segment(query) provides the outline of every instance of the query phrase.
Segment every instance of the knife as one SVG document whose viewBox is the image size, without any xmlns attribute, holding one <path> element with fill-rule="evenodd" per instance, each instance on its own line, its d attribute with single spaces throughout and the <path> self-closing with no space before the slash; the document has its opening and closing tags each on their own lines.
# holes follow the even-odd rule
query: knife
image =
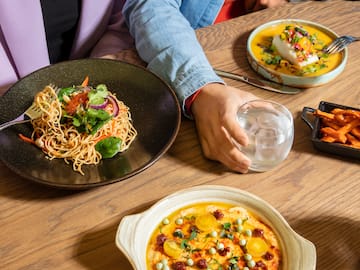
<svg viewBox="0 0 360 270">
<path fill-rule="evenodd" d="M 241 81 L 252 85 L 263 89 L 279 93 L 288 94 L 296 94 L 302 91 L 302 89 L 298 88 L 291 87 L 283 85 L 273 82 L 265 80 L 259 79 L 251 78 L 233 73 L 216 69 L 214 69 L 215 73 L 220 76 L 232 79 Z"/>
</svg>

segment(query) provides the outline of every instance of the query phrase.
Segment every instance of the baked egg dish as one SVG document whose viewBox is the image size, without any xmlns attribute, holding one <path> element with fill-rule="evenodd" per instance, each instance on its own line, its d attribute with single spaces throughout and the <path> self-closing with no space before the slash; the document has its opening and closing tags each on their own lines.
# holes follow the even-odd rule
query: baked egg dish
<svg viewBox="0 0 360 270">
<path fill-rule="evenodd" d="M 146 260 L 147 270 L 164 270 L 217 269 L 237 269 L 241 270 L 260 269 L 274 270 L 281 269 L 281 249 L 276 234 L 272 229 L 254 214 L 241 206 L 220 202 L 205 202 L 193 204 L 180 208 L 163 219 L 158 225 L 152 234 L 147 246 Z"/>
</svg>

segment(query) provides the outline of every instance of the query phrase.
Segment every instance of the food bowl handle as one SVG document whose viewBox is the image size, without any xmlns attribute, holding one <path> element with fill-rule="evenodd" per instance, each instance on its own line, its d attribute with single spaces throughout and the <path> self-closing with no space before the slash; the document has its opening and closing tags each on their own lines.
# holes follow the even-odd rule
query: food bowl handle
<svg viewBox="0 0 360 270">
<path fill-rule="evenodd" d="M 142 214 L 133 214 L 135 215 L 131 215 L 123 217 L 118 227 L 117 233 L 116 236 L 116 244 L 119 249 L 124 253 L 136 270 L 137 268 L 134 261 L 134 257 L 136 254 L 134 250 L 134 236 L 135 234 L 138 221 L 141 218 Z"/>
<path fill-rule="evenodd" d="M 299 269 L 316 270 L 316 259 L 317 261 L 316 254 L 316 249 L 314 244 L 308 240 L 297 234 L 296 233 L 296 237 L 298 241 L 299 254 L 301 259 L 301 265 L 299 265 Z"/>
<path fill-rule="evenodd" d="M 309 113 L 314 113 L 315 111 L 315 109 L 310 107 L 304 107 L 302 111 L 301 117 L 304 122 L 313 130 L 314 129 L 314 125 L 313 124 L 308 118 L 309 117 L 307 117 Z"/>
</svg>

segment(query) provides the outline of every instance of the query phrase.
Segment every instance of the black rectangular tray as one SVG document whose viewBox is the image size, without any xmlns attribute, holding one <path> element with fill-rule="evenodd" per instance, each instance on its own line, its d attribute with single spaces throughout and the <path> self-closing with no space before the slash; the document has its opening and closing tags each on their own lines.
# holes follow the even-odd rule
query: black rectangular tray
<svg viewBox="0 0 360 270">
<path fill-rule="evenodd" d="M 320 130 L 321 126 L 321 122 L 319 116 L 312 119 L 308 117 L 310 113 L 312 114 L 316 109 L 309 107 L 304 107 L 302 111 L 301 117 L 305 122 L 312 130 L 311 140 L 315 148 L 321 151 L 342 156 L 358 159 L 360 159 L 360 149 L 344 146 L 340 144 L 336 143 L 332 143 L 324 142 L 320 140 L 321 136 Z M 318 109 L 325 112 L 331 112 L 334 108 L 349 109 L 356 110 L 360 111 L 360 109 L 358 108 L 351 107 L 324 101 L 321 101 L 319 104 Z"/>
</svg>

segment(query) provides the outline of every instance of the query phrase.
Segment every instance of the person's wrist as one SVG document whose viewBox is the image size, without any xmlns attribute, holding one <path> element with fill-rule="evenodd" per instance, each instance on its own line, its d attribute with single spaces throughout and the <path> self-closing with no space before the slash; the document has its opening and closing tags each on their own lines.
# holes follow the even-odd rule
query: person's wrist
<svg viewBox="0 0 360 270">
<path fill-rule="evenodd" d="M 185 110 L 188 115 L 192 116 L 192 114 L 191 107 L 196 98 L 200 93 L 201 92 L 201 88 L 196 91 L 190 96 L 185 100 Z"/>
</svg>

